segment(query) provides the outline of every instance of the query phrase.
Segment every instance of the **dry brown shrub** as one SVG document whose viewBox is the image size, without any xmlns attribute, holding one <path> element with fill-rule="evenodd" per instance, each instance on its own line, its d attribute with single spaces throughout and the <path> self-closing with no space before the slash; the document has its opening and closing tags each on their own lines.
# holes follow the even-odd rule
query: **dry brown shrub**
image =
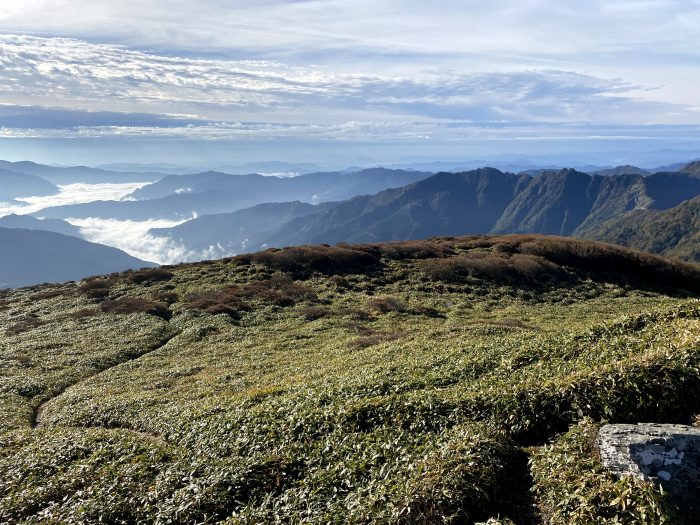
<svg viewBox="0 0 700 525">
<path fill-rule="evenodd" d="M 53 298 L 67 295 L 72 292 L 65 290 L 52 290 L 32 295 L 27 298 L 32 301 L 36 301 Z"/>
<path fill-rule="evenodd" d="M 467 277 L 473 277 L 483 279 L 488 279 L 504 283 L 514 283 L 523 278 L 539 282 L 561 277 L 562 273 L 560 267 L 546 259 L 528 254 L 513 253 L 510 257 L 507 253 L 478 250 L 474 250 L 455 257 L 443 259 L 429 259 L 421 262 L 420 267 L 429 278 L 446 282 L 457 282 Z"/>
<path fill-rule="evenodd" d="M 533 236 L 522 242 L 520 248 L 522 253 L 542 257 L 561 266 L 568 266 L 591 272 L 607 273 L 617 276 L 625 275 L 639 278 L 652 283 L 700 292 L 700 265 L 638 251 L 623 247 L 599 242 L 569 238 L 546 236 Z"/>
<path fill-rule="evenodd" d="M 450 253 L 445 244 L 423 240 L 423 241 L 390 242 L 379 245 L 379 249 L 382 256 L 393 260 L 416 259 L 420 259 L 444 257 Z"/>
<path fill-rule="evenodd" d="M 164 303 L 170 305 L 175 303 L 179 301 L 179 295 L 175 292 L 160 292 L 153 295 L 153 300 L 155 301 Z"/>
<path fill-rule="evenodd" d="M 295 246 L 276 251 L 269 250 L 255 253 L 251 255 L 251 261 L 281 271 L 299 273 L 307 273 L 311 271 L 318 271 L 323 273 L 346 272 L 354 270 L 362 270 L 378 263 L 378 257 L 362 247 L 356 248 L 321 246 Z"/>
<path fill-rule="evenodd" d="M 239 306 L 234 306 L 220 303 L 216 303 L 201 309 L 214 315 L 225 314 L 231 316 L 237 316 L 240 312 L 245 310 Z"/>
<path fill-rule="evenodd" d="M 271 289 L 267 289 L 259 292 L 254 295 L 254 299 L 271 302 L 276 305 L 284 307 L 293 305 L 296 302 L 292 298 L 288 296 Z"/>
<path fill-rule="evenodd" d="M 201 310 L 216 314 L 219 313 L 226 313 L 230 315 L 235 315 L 240 312 L 249 311 L 251 308 L 236 295 L 225 289 L 221 291 L 211 291 L 198 293 L 193 295 L 189 298 L 191 302 L 185 306 L 189 308 Z"/>
<path fill-rule="evenodd" d="M 100 311 L 93 309 L 82 309 L 77 311 L 76 311 L 69 314 L 73 319 L 77 320 L 95 316 L 99 315 Z"/>
<path fill-rule="evenodd" d="M 162 268 L 152 268 L 154 269 L 142 270 L 131 274 L 126 277 L 126 281 L 136 284 L 140 284 L 150 282 L 168 281 L 174 277 L 174 274 Z"/>
<path fill-rule="evenodd" d="M 317 298 L 316 292 L 312 288 L 296 283 L 291 283 L 289 284 L 282 285 L 280 289 L 282 292 L 296 301 L 311 300 L 311 301 Z"/>
<path fill-rule="evenodd" d="M 393 311 L 398 312 L 405 312 L 406 308 L 404 304 L 398 299 L 391 297 L 387 297 L 385 298 L 377 298 L 370 301 L 366 305 L 369 309 L 384 313 Z"/>
<path fill-rule="evenodd" d="M 344 277 L 336 275 L 337 276 L 332 276 L 329 280 L 330 284 L 339 288 L 348 288 L 349 286 L 349 282 Z"/>
<path fill-rule="evenodd" d="M 21 333 L 26 332 L 37 326 L 45 325 L 47 322 L 35 317 L 31 317 L 20 323 L 14 325 L 10 327 L 5 331 L 6 335 L 15 335 Z"/>
<path fill-rule="evenodd" d="M 17 299 L 14 299 L 3 301 L 0 302 L 0 309 L 3 309 L 7 307 L 12 304 L 17 303 L 21 301 L 19 298 L 15 298 Z"/>
<path fill-rule="evenodd" d="M 292 284 L 293 280 L 291 276 L 283 274 L 276 274 L 272 276 L 267 282 L 268 286 L 272 289 L 280 289 L 284 286 Z"/>
<path fill-rule="evenodd" d="M 87 292 L 94 290 L 102 290 L 111 288 L 113 284 L 113 281 L 107 280 L 92 280 L 87 282 L 78 288 L 78 292 L 87 294 Z"/>
<path fill-rule="evenodd" d="M 412 309 L 413 313 L 420 315 L 423 315 L 429 317 L 437 317 L 441 314 L 434 308 L 422 305 L 418 305 Z"/>
<path fill-rule="evenodd" d="M 336 313 L 332 311 L 325 308 L 319 307 L 311 307 L 307 308 L 299 309 L 299 313 L 309 320 L 314 320 L 322 318 L 327 318 L 336 315 Z"/>
<path fill-rule="evenodd" d="M 101 289 L 93 289 L 86 292 L 86 297 L 90 299 L 100 300 L 104 300 L 108 298 L 110 294 L 109 289 L 105 289 L 99 288 Z"/>
<path fill-rule="evenodd" d="M 135 298 L 126 297 L 115 300 L 105 301 L 100 306 L 104 313 L 124 315 L 134 313 L 145 313 L 168 320 L 171 318 L 172 314 L 167 305 L 140 298 Z"/>
</svg>

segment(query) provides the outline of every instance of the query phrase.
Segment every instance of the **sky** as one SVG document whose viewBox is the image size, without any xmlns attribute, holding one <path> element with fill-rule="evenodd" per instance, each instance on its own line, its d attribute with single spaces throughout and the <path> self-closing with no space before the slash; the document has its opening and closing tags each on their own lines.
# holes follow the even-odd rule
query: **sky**
<svg viewBox="0 0 700 525">
<path fill-rule="evenodd" d="M 177 0 L 0 0 L 0 159 L 92 165 L 114 162 L 168 162 L 193 165 L 278 160 L 338 164 L 421 156 L 438 160 L 510 154 L 598 154 L 614 158 L 615 152 L 700 151 L 700 0 L 590 0 L 584 3 L 537 0 L 452 1 L 376 0 L 246 0 L 197 2 Z"/>
</svg>

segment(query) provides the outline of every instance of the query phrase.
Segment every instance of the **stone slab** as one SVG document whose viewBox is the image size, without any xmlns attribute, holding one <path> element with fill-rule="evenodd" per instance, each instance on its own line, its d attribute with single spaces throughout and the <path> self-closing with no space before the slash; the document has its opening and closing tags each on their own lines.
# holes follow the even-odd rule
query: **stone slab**
<svg viewBox="0 0 700 525">
<path fill-rule="evenodd" d="M 679 507 L 687 523 L 700 523 L 700 428 L 684 425 L 644 423 L 639 425 L 627 424 L 607 425 L 601 428 L 596 443 L 603 464 L 618 477 L 630 476 L 659 485 L 669 494 Z"/>
</svg>

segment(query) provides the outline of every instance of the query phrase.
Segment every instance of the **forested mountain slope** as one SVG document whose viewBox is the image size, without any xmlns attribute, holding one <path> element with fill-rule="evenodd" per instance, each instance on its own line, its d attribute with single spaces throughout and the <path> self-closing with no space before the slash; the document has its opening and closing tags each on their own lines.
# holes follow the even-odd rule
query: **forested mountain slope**
<svg viewBox="0 0 700 525">
<path fill-rule="evenodd" d="M 700 262 L 700 196 L 667 210 L 640 210 L 631 212 L 581 232 L 579 237 L 613 243 L 649 252 L 675 257 L 694 262 Z"/>
</svg>

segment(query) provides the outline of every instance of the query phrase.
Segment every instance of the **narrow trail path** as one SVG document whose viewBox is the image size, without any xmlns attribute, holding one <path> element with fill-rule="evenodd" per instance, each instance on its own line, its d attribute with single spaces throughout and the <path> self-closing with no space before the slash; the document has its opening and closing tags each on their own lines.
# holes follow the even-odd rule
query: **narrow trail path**
<svg viewBox="0 0 700 525">
<path fill-rule="evenodd" d="M 80 385 L 84 382 L 110 370 L 125 363 L 133 361 L 158 350 L 165 346 L 171 340 L 181 333 L 179 330 L 175 330 L 163 339 L 156 345 L 145 352 L 130 359 L 127 359 L 107 368 L 100 370 L 93 374 L 85 377 L 74 383 L 65 387 L 54 395 L 39 404 L 33 411 L 30 423 L 31 429 L 37 429 L 42 427 L 42 413 L 46 404 L 61 396 L 69 390 Z M 129 429 L 125 429 L 140 434 L 142 434 L 150 439 L 154 439 L 161 440 L 156 436 Z"/>
</svg>

